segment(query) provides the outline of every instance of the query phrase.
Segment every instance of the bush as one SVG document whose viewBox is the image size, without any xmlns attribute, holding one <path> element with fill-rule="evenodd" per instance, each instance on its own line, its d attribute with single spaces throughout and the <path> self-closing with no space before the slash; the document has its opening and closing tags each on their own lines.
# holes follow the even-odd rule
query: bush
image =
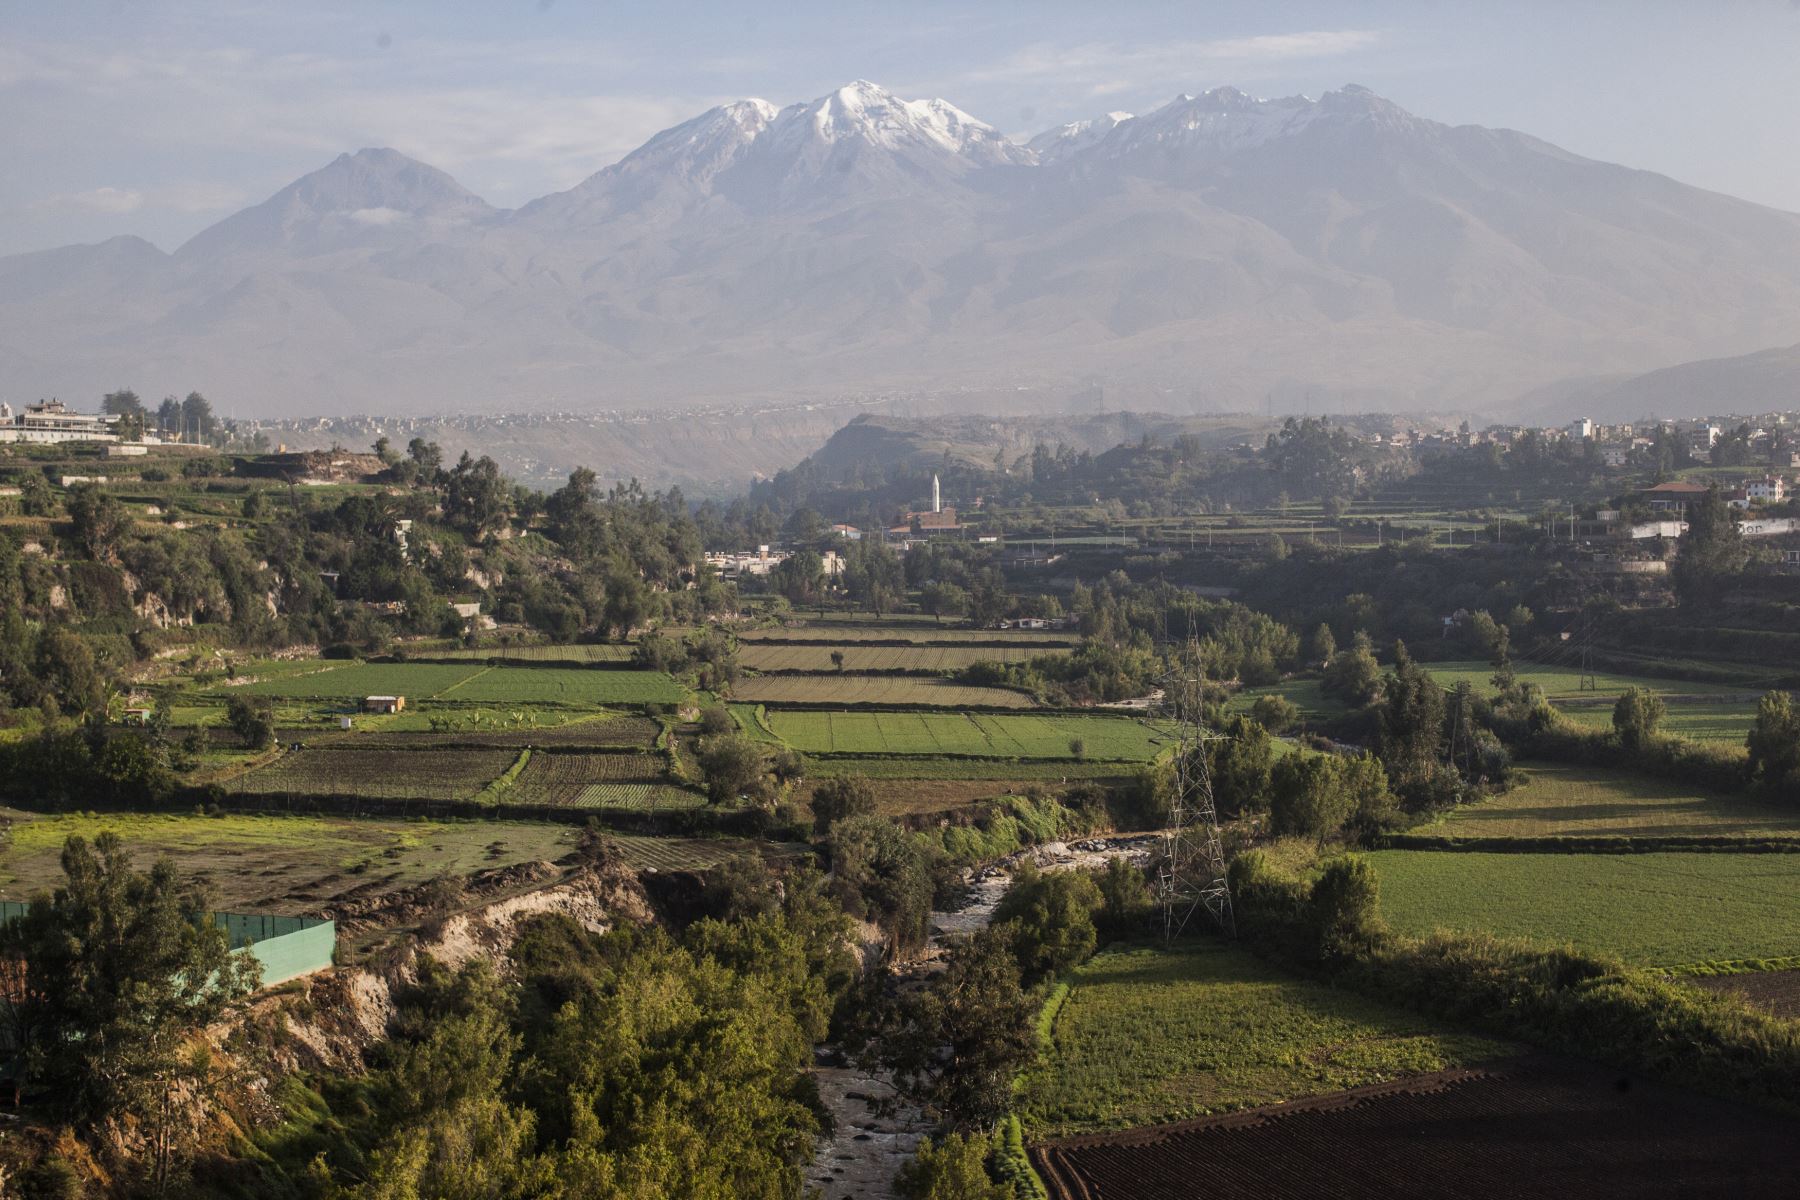
<svg viewBox="0 0 1800 1200">
<path fill-rule="evenodd" d="M 1379 882 L 1373 867 L 1363 858 L 1347 856 L 1328 863 L 1312 887 L 1307 910 L 1316 952 L 1321 961 L 1343 960 L 1364 952 L 1375 942 L 1382 929 L 1379 913 Z"/>
<path fill-rule="evenodd" d="M 1271 693 L 1259 697 L 1252 705 L 1250 715 L 1253 720 L 1271 733 L 1278 734 L 1285 732 L 1300 722 L 1300 711 L 1298 706 L 1280 695 Z"/>
<path fill-rule="evenodd" d="M 876 810 L 876 800 L 872 786 L 861 776 L 846 775 L 827 779 L 815 786 L 812 799 L 813 827 L 816 835 L 824 836 L 835 822 L 850 817 L 872 815 Z"/>
<path fill-rule="evenodd" d="M 987 1142 L 979 1136 L 950 1133 L 936 1146 L 928 1137 L 920 1142 L 915 1158 L 902 1167 L 895 1180 L 895 1192 L 906 1200 L 1012 1200 L 1014 1189 L 1008 1185 L 996 1183 L 989 1177 L 986 1166 Z"/>
<path fill-rule="evenodd" d="M 699 726 L 703 735 L 714 736 L 732 732 L 735 728 L 735 724 L 728 709 L 722 706 L 714 705 L 701 710 L 699 717 Z"/>
<path fill-rule="evenodd" d="M 1093 914 L 1102 907 L 1102 896 L 1092 877 L 1082 872 L 1041 873 L 1027 861 L 1020 866 L 994 914 L 994 924 L 1008 930 L 1010 943 L 1018 961 L 1022 984 L 1028 988 L 1056 976 L 1087 959 L 1098 943 Z"/>
</svg>

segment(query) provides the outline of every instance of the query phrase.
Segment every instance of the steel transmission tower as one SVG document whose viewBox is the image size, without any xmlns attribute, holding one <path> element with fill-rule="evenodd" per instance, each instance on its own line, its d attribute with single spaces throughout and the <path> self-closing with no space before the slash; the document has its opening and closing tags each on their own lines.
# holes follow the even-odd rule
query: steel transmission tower
<svg viewBox="0 0 1800 1200">
<path fill-rule="evenodd" d="M 1165 941 L 1180 935 L 1197 910 L 1204 909 L 1218 929 L 1228 937 L 1235 937 L 1235 923 L 1207 757 L 1207 743 L 1225 739 L 1207 729 L 1202 714 L 1202 680 L 1197 639 L 1191 637 L 1179 651 L 1175 667 L 1162 681 L 1164 692 L 1160 715 L 1173 725 L 1176 740 L 1175 775 L 1169 823 L 1156 882 L 1158 898 L 1163 910 Z"/>
</svg>

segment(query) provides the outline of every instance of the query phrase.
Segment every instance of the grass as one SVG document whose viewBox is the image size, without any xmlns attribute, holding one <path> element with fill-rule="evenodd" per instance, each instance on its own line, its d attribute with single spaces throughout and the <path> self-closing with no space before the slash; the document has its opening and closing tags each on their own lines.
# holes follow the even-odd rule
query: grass
<svg viewBox="0 0 1800 1200">
<path fill-rule="evenodd" d="M 1024 1078 L 1019 1106 L 1032 1136 L 1043 1137 L 1140 1126 L 1292 1100 L 1499 1057 L 1508 1051 L 1504 1044 L 1447 1030 L 1431 1020 L 1285 973 L 1235 947 L 1209 941 L 1162 947 L 1130 946 L 1103 951 L 1071 975 L 1069 992 L 1050 1027 L 1047 1054 Z"/>
<path fill-rule="evenodd" d="M 1800 814 L 1763 806 L 1738 798 L 1706 796 L 1686 787 L 1643 776 L 1575 766 L 1525 763 L 1527 782 L 1504 794 L 1451 812 L 1440 824 L 1412 831 L 1459 837 L 1593 837 L 1716 836 L 1774 837 L 1800 835 Z"/>
<path fill-rule="evenodd" d="M 830 672 L 838 669 L 830 656 L 835 652 L 844 655 L 844 672 L 950 672 L 981 662 L 1023 663 L 1038 654 L 1060 653 L 1057 647 L 1035 648 L 1024 644 L 1003 647 L 910 645 L 906 646 L 873 646 L 848 643 L 842 647 L 812 644 L 753 642 L 745 644 L 738 657 L 742 666 L 759 671 Z"/>
<path fill-rule="evenodd" d="M 483 664 L 401 663 L 353 663 L 308 673 L 261 678 L 240 688 L 248 694 L 303 700 L 357 700 L 369 695 L 401 695 L 412 705 L 427 700 L 480 705 L 551 705 L 581 707 L 681 702 L 686 691 L 666 674 L 645 671 L 539 667 L 491 667 Z"/>
<path fill-rule="evenodd" d="M 969 707 L 1029 709 L 1036 705 L 1030 696 L 1014 690 L 961 685 L 946 679 L 900 675 L 803 674 L 799 675 L 775 675 L 742 679 L 733 686 L 733 696 L 742 702 L 798 705 L 843 704 L 889 705 L 930 705 L 948 708 Z"/>
<path fill-rule="evenodd" d="M 762 720 L 771 734 L 804 753 L 865 753 L 882 756 L 955 754 L 1011 758 L 1072 759 L 1071 741 L 1081 741 L 1085 759 L 1140 762 L 1153 758 L 1164 747 L 1166 736 L 1149 725 L 1129 718 L 1051 715 L 832 712 L 781 710 L 764 713 Z"/>
<path fill-rule="evenodd" d="M 1661 732 L 1695 740 L 1708 741 L 1726 741 L 1741 745 L 1756 719 L 1757 703 L 1749 701 L 1719 703 L 1701 700 L 1665 700 L 1667 715 L 1659 727 Z M 1559 706 L 1565 715 L 1582 725 L 1605 729 L 1612 729 L 1612 707 L 1611 703 L 1573 705 L 1565 703 Z"/>
<path fill-rule="evenodd" d="M 1247 713 L 1259 697 L 1272 694 L 1281 696 L 1297 706 L 1305 718 L 1326 718 L 1340 715 L 1348 710 L 1342 701 L 1324 694 L 1320 689 L 1320 681 L 1311 677 L 1286 681 L 1274 685 L 1244 689 L 1233 697 L 1228 707 L 1232 713 Z"/>
<path fill-rule="evenodd" d="M 1705 961 L 1800 954 L 1800 855 L 1672 852 L 1606 855 L 1408 851 L 1377 851 L 1368 856 L 1380 876 L 1382 911 L 1392 929 L 1405 934 L 1424 935 L 1438 928 L 1528 938 L 1538 942 L 1612 954 L 1641 965 L 1670 966 Z"/>
<path fill-rule="evenodd" d="M 1592 690 L 1582 690 L 1582 675 L 1578 669 L 1517 662 L 1513 671 L 1521 681 L 1537 684 L 1551 700 L 1569 698 L 1616 697 L 1630 687 L 1637 686 L 1665 695 L 1712 695 L 1739 694 L 1753 689 L 1717 684 L 1597 671 L 1592 676 L 1595 685 Z M 1421 664 L 1437 683 L 1446 688 L 1466 680 L 1481 694 L 1495 693 L 1491 680 L 1495 672 L 1491 663 L 1475 661 L 1447 661 Z"/>
<path fill-rule="evenodd" d="M 482 869 L 561 858 L 575 848 L 579 831 L 564 825 L 494 820 L 462 821 L 361 819 L 282 815 L 127 813 L 40 815 L 8 811 L 10 836 L 0 854 L 0 898 L 19 900 L 63 882 L 58 855 L 67 836 L 80 836 L 90 841 L 106 830 L 119 835 L 139 867 L 146 867 L 159 855 L 168 854 L 184 874 L 195 874 L 212 887 L 219 908 L 300 914 L 353 895 L 361 899 L 422 883 L 443 874 L 466 875 Z"/>
<path fill-rule="evenodd" d="M 1079 640 L 1079 635 L 1071 631 L 985 630 L 923 624 L 887 625 L 870 622 L 856 625 L 811 624 L 792 628 L 766 628 L 741 631 L 738 636 L 742 643 L 787 642 L 823 644 L 860 642 L 903 641 L 918 645 L 956 645 L 996 643 L 1048 649 L 1067 648 Z"/>
<path fill-rule="evenodd" d="M 461 647 L 431 651 L 422 657 L 530 663 L 539 662 L 556 662 L 609 663 L 630 661 L 634 650 L 633 645 L 620 643 L 540 644 L 511 646 Z"/>
</svg>

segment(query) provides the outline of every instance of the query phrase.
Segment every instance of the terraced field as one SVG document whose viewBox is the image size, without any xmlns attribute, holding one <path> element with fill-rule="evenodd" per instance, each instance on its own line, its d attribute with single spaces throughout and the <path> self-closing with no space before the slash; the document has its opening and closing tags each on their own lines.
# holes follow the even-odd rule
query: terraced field
<svg viewBox="0 0 1800 1200">
<path fill-rule="evenodd" d="M 469 800 L 515 763 L 519 753 L 508 749 L 478 750 L 347 750 L 321 746 L 288 751 L 268 765 L 228 782 L 227 791 L 243 795 L 350 796 L 382 799 Z"/>
<path fill-rule="evenodd" d="M 507 804 L 559 806 L 591 806 L 590 791 L 600 785 L 631 784 L 640 788 L 657 787 L 665 785 L 664 760 L 657 755 L 622 753 L 589 754 L 540 752 L 534 754 L 504 796 Z"/>
<path fill-rule="evenodd" d="M 857 645 L 853 640 L 842 647 L 760 641 L 746 644 L 738 655 L 741 666 L 764 672 L 834 672 L 839 669 L 831 657 L 834 652 L 844 655 L 844 672 L 952 672 L 980 662 L 1024 663 L 1035 655 L 1062 652 L 1060 647 L 1035 648 L 1029 645 L 995 646 L 883 646 Z"/>
<path fill-rule="evenodd" d="M 1379 875 L 1382 913 L 1393 930 L 1420 936 L 1439 928 L 1528 938 L 1537 942 L 1611 954 L 1642 965 L 1671 967 L 1701 962 L 1800 955 L 1800 854 L 1686 853 L 1577 854 L 1386 850 L 1367 855 Z"/>
<path fill-rule="evenodd" d="M 738 701 L 756 704 L 813 705 L 928 705 L 947 708 L 975 707 L 1028 709 L 1036 706 L 1031 696 L 1008 689 L 965 686 L 946 679 L 900 675 L 853 675 L 817 674 L 809 675 L 773 675 L 740 679 L 731 692 Z"/>
<path fill-rule="evenodd" d="M 1523 763 L 1528 782 L 1504 794 L 1453 811 L 1440 822 L 1411 831 L 1418 834 L 1487 838 L 1584 837 L 1800 837 L 1800 813 L 1759 805 L 1737 797 L 1712 797 L 1681 786 L 1633 774 L 1547 763 Z"/>
<path fill-rule="evenodd" d="M 752 629 L 739 632 L 738 637 L 744 643 L 783 642 L 831 645 L 858 642 L 904 642 L 921 645 L 1014 644 L 1022 646 L 1069 647 L 1078 643 L 1079 635 L 1071 631 L 994 630 L 963 629 L 951 626 L 913 625 L 871 625 L 856 626 L 828 625 Z"/>
<path fill-rule="evenodd" d="M 1061 782 L 1078 779 L 1115 778 L 1135 772 L 1137 765 L 1130 762 L 1057 760 L 1027 761 L 1003 761 L 972 759 L 947 760 L 915 756 L 890 758 L 870 757 L 808 759 L 806 767 L 808 777 L 823 778 L 846 775 L 859 775 L 872 780 L 914 780 Z"/>
<path fill-rule="evenodd" d="M 1719 741 L 1742 744 L 1755 720 L 1758 703 L 1751 701 L 1714 702 L 1702 700 L 1666 700 L 1666 716 L 1660 727 L 1662 732 L 1700 741 Z M 1574 704 L 1564 701 L 1557 706 L 1572 720 L 1587 726 L 1606 729 L 1612 728 L 1612 704 Z"/>
<path fill-rule="evenodd" d="M 936 755 L 965 755 L 1008 758 L 1077 759 L 1143 762 L 1153 758 L 1166 744 L 1166 736 L 1148 724 L 1124 717 L 937 713 L 880 713 L 768 710 L 759 724 L 770 734 L 805 754 Z M 1074 743 L 1080 743 L 1081 755 L 1076 755 Z"/>
<path fill-rule="evenodd" d="M 634 650 L 633 645 L 621 643 L 502 646 L 470 648 L 461 647 L 430 653 L 431 658 L 464 659 L 487 662 L 494 661 L 525 664 L 551 662 L 607 663 L 631 661 Z"/>
<path fill-rule="evenodd" d="M 629 716 L 592 720 L 578 719 L 562 725 L 476 726 L 438 731 L 412 731 L 387 728 L 335 731 L 306 738 L 309 745 L 364 749 L 390 748 L 407 749 L 426 747 L 511 747 L 578 746 L 650 748 L 660 734 L 661 726 L 648 718 Z"/>
<path fill-rule="evenodd" d="M 1289 974 L 1237 948 L 1205 938 L 1173 946 L 1124 946 L 1101 952 L 1071 974 L 1068 992 L 1049 1024 L 1050 1051 L 1024 1077 L 1020 1108 L 1029 1132 L 1037 1137 L 1138 1126 L 1292 1100 L 1408 1075 L 1419 1075 L 1502 1056 L 1508 1048 L 1491 1040 L 1450 1030 L 1433 1020 Z"/>
<path fill-rule="evenodd" d="M 680 702 L 686 691 L 665 673 L 627 670 L 587 670 L 571 668 L 492 667 L 480 664 L 396 663 L 351 663 L 307 673 L 259 680 L 242 688 L 245 693 L 290 699 L 351 701 L 372 695 L 401 695 L 414 705 L 423 700 L 490 705 L 554 705 L 584 707 Z"/>
</svg>

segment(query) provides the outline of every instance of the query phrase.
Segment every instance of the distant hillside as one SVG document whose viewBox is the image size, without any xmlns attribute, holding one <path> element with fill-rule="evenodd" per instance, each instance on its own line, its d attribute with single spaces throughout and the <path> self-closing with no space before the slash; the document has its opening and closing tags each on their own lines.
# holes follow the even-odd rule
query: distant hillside
<svg viewBox="0 0 1800 1200">
<path fill-rule="evenodd" d="M 238 415 L 671 409 L 699 404 L 777 403 L 876 392 L 1051 390 L 1100 385 L 1111 407 L 1198 412 L 1469 408 L 1499 416 L 1531 390 L 1562 381 L 1768 347 L 1800 329 L 1800 217 L 1563 151 L 1520 132 L 1433 122 L 1354 85 L 1313 98 L 1257 99 L 1229 87 L 1177 98 L 1148 114 L 1107 113 L 1020 145 L 943 100 L 907 100 L 863 81 L 785 108 L 752 99 L 721 106 L 667 131 L 570 189 L 503 212 L 437 170 L 387 149 L 346 154 L 168 253 L 134 238 L 0 259 L 0 395 L 81 397 L 129 384 L 145 394 L 196 387 Z"/>
<path fill-rule="evenodd" d="M 1688 362 L 1597 387 L 1583 395 L 1565 396 L 1539 409 L 1539 415 L 1551 420 L 1586 415 L 1601 421 L 1626 421 L 1650 416 L 1687 417 L 1732 413 L 1754 413 L 1787 410 L 1800 406 L 1800 344 L 1738 356 Z"/>
</svg>

